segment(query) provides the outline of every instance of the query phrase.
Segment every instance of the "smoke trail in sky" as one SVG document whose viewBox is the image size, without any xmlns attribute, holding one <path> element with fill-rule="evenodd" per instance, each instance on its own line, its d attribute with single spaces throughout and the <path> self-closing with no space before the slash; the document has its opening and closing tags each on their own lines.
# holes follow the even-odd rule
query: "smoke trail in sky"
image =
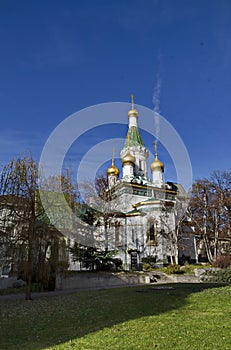
<svg viewBox="0 0 231 350">
<path fill-rule="evenodd" d="M 156 136 L 157 140 L 159 138 L 160 124 L 159 113 L 160 115 L 160 101 L 161 83 L 161 79 L 158 73 L 157 75 L 156 83 L 155 85 L 153 93 L 153 99 L 152 99 L 154 107 L 153 112 L 154 110 L 154 117 L 156 132 Z"/>
</svg>

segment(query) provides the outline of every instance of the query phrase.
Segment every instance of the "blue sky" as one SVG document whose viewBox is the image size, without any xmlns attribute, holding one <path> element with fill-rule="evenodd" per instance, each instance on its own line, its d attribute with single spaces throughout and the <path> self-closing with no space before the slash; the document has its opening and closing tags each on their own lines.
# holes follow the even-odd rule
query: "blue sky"
<svg viewBox="0 0 231 350">
<path fill-rule="evenodd" d="M 129 102 L 131 93 L 135 94 L 137 104 L 153 109 L 153 95 L 155 87 L 160 81 L 160 92 L 158 98 L 160 112 L 175 128 L 183 140 L 188 151 L 192 164 L 194 178 L 207 177 L 214 170 L 230 170 L 230 154 L 231 68 L 231 2 L 227 0 L 151 0 L 128 1 L 116 0 L 46 1 L 0 0 L 0 114 L 1 118 L 0 139 L 0 164 L 3 165 L 16 155 L 28 150 L 34 158 L 38 159 L 46 140 L 52 131 L 60 122 L 73 113 L 91 105 L 108 102 Z M 105 131 L 98 131 L 81 142 L 90 143 L 99 142 L 106 138 Z M 77 162 L 81 157 L 81 145 L 72 160 Z M 166 176 L 174 180 L 174 174 L 168 166 Z M 165 158 L 165 152 L 160 146 L 160 155 Z"/>
</svg>

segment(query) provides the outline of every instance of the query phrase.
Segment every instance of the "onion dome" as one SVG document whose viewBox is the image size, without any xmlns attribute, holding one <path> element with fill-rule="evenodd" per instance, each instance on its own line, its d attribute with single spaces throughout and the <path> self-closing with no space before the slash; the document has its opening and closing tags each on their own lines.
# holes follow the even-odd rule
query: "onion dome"
<svg viewBox="0 0 231 350">
<path fill-rule="evenodd" d="M 129 110 L 128 113 L 128 117 L 130 117 L 134 115 L 137 117 L 138 117 L 138 111 L 135 109 L 133 108 Z"/>
<path fill-rule="evenodd" d="M 155 170 L 157 170 L 161 169 L 163 173 L 164 171 L 164 164 L 159 160 L 157 154 L 155 160 L 151 163 L 150 167 L 152 172 Z"/>
<path fill-rule="evenodd" d="M 111 166 L 107 169 L 107 176 L 114 176 L 118 177 L 120 172 L 118 168 L 115 166 L 114 162 L 114 158 L 115 148 L 113 148 L 112 153 L 112 162 Z"/>
<path fill-rule="evenodd" d="M 138 116 L 138 112 L 134 107 L 134 95 L 131 95 L 132 103 L 132 107 L 128 112 L 128 117 L 134 116 L 134 114 L 137 118 Z"/>
<path fill-rule="evenodd" d="M 135 164 L 135 160 L 136 160 L 134 156 L 133 157 L 129 151 L 128 151 L 126 155 L 122 158 L 122 164 L 123 166 L 127 164 L 131 164 L 133 165 Z"/>
<path fill-rule="evenodd" d="M 157 141 L 154 142 L 155 154 L 155 160 L 151 163 L 150 167 L 152 172 L 155 170 L 157 170 L 161 169 L 163 173 L 164 171 L 164 163 L 161 162 L 158 158 L 157 143 Z"/>
<path fill-rule="evenodd" d="M 107 170 L 107 176 L 116 176 L 118 177 L 120 172 L 118 168 L 114 165 L 114 161 L 113 160 L 111 165 Z"/>
</svg>

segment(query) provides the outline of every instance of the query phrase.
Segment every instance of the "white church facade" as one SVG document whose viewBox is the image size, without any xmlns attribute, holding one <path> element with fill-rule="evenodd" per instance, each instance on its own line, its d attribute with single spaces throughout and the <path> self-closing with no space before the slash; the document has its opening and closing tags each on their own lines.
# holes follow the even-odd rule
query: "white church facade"
<svg viewBox="0 0 231 350">
<path fill-rule="evenodd" d="M 106 191 L 107 197 L 110 203 L 111 217 L 107 230 L 107 249 L 116 249 L 118 253 L 117 257 L 121 259 L 125 269 L 137 270 L 141 267 L 142 263 L 148 260 L 153 266 L 162 266 L 171 263 L 178 263 L 178 258 L 184 255 L 188 256 L 192 261 L 196 261 L 196 254 L 194 248 L 194 237 L 190 238 L 190 248 L 179 249 L 179 232 L 176 228 L 177 224 L 176 202 L 184 201 L 187 196 L 185 191 L 181 185 L 164 181 L 164 165 L 158 158 L 157 142 L 154 143 L 155 147 L 155 158 L 151 164 L 150 168 L 151 172 L 151 180 L 148 175 L 147 160 L 149 156 L 149 152 L 145 146 L 140 133 L 138 123 L 138 112 L 134 106 L 134 98 L 132 95 L 132 104 L 131 108 L 128 112 L 128 130 L 125 142 L 120 154 L 122 165 L 122 175 L 116 165 L 113 156 L 111 166 L 107 169 L 108 187 Z M 105 230 L 104 226 L 101 230 Z"/>
</svg>

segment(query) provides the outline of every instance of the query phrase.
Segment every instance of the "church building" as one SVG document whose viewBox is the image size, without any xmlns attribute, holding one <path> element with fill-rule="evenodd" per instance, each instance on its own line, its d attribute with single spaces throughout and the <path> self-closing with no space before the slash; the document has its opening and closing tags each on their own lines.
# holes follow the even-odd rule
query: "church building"
<svg viewBox="0 0 231 350">
<path fill-rule="evenodd" d="M 184 253 L 179 251 L 179 240 L 177 228 L 177 221 L 176 207 L 178 202 L 186 198 L 187 194 L 181 185 L 170 182 L 165 182 L 164 175 L 164 163 L 159 159 L 158 154 L 157 141 L 154 142 L 155 154 L 155 158 L 150 167 L 151 179 L 148 174 L 147 160 L 150 155 L 143 141 L 139 130 L 138 121 L 138 112 L 135 108 L 134 103 L 134 96 L 132 96 L 132 104 L 131 108 L 128 112 L 128 129 L 125 142 L 120 154 L 122 165 L 122 172 L 121 176 L 113 155 L 111 166 L 107 169 L 108 187 L 106 191 L 110 203 L 111 217 L 107 234 L 108 240 L 108 248 L 114 249 L 118 249 L 118 257 L 123 261 L 123 265 L 125 269 L 137 270 L 145 261 L 149 261 L 153 266 L 163 266 L 171 263 L 178 262 L 178 258 Z M 195 261 L 195 247 L 191 247 L 191 253 L 191 258 Z M 190 245 L 194 245 L 193 239 Z"/>
</svg>

